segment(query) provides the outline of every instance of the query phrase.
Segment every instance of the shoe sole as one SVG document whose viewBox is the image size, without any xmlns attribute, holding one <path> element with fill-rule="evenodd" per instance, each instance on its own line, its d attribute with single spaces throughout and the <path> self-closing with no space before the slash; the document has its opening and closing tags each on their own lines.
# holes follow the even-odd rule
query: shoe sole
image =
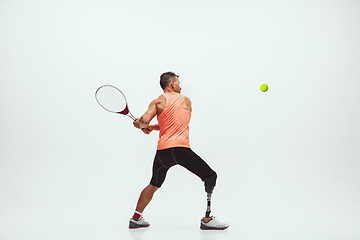
<svg viewBox="0 0 360 240">
<path fill-rule="evenodd" d="M 202 224 L 201 223 L 200 229 L 203 230 L 224 230 L 228 228 L 230 226 L 228 225 L 227 227 L 223 228 L 214 228 L 206 226 Z"/>
<path fill-rule="evenodd" d="M 129 228 L 130 229 L 131 229 L 146 228 L 150 226 L 151 225 L 143 226 L 142 226 L 130 221 Z"/>
<path fill-rule="evenodd" d="M 150 226 L 141 226 L 139 227 L 129 227 L 129 229 L 133 229 L 146 228 Z"/>
</svg>

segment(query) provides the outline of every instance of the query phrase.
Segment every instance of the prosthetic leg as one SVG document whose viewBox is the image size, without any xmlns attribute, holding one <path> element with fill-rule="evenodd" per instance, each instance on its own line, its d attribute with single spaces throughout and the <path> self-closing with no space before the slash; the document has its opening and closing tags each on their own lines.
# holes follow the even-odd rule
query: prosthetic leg
<svg viewBox="0 0 360 240">
<path fill-rule="evenodd" d="M 207 209 L 205 213 L 205 218 L 210 218 L 211 208 L 211 199 L 212 193 L 207 193 Z"/>
<path fill-rule="evenodd" d="M 215 172 L 206 178 L 204 178 L 205 191 L 207 192 L 207 209 L 205 213 L 205 218 L 210 218 L 211 206 L 211 198 L 213 190 L 216 184 L 217 175 Z"/>
<path fill-rule="evenodd" d="M 216 217 L 212 216 L 210 216 L 211 210 L 211 199 L 213 188 L 215 187 L 216 183 L 217 176 L 215 172 L 214 173 L 203 180 L 205 184 L 205 190 L 207 193 L 207 208 L 205 213 L 205 217 L 201 220 L 200 229 L 203 230 L 222 230 L 227 229 L 229 225 L 225 223 L 220 222 Z"/>
</svg>

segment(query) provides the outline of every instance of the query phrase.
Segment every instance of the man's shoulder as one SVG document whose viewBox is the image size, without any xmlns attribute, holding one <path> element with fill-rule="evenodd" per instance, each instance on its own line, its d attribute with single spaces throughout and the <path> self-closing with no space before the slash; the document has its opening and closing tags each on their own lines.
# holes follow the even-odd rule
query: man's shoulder
<svg viewBox="0 0 360 240">
<path fill-rule="evenodd" d="M 153 103 L 157 103 L 166 102 L 167 98 L 166 98 L 165 94 L 161 94 L 157 99 L 153 100 Z M 175 95 L 181 97 L 183 97 L 186 101 L 190 101 L 190 99 L 184 95 L 177 93 Z M 173 95 L 174 97 L 174 94 L 172 94 Z"/>
<path fill-rule="evenodd" d="M 162 93 L 158 98 L 154 100 L 155 102 L 159 101 L 163 101 L 167 99 L 166 98 Z"/>
<path fill-rule="evenodd" d="M 190 99 L 188 97 L 180 93 L 176 93 L 177 96 L 182 97 L 186 99 Z"/>
<path fill-rule="evenodd" d="M 157 99 L 155 99 L 150 103 L 153 104 L 157 105 L 165 102 L 166 102 L 166 97 L 164 95 L 160 95 Z"/>
</svg>

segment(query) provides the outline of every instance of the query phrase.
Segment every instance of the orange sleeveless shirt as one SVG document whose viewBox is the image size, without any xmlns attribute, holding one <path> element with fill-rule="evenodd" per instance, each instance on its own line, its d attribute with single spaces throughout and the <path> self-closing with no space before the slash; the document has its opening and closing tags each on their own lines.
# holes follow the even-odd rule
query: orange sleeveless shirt
<svg viewBox="0 0 360 240">
<path fill-rule="evenodd" d="M 185 98 L 183 95 L 176 93 L 164 93 L 163 95 L 166 99 L 166 105 L 163 111 L 157 118 L 159 126 L 160 131 L 159 135 L 159 139 L 157 149 L 158 150 L 166 149 L 174 147 L 181 147 L 190 148 L 189 133 L 189 125 L 191 114 L 187 107 L 185 103 Z"/>
</svg>

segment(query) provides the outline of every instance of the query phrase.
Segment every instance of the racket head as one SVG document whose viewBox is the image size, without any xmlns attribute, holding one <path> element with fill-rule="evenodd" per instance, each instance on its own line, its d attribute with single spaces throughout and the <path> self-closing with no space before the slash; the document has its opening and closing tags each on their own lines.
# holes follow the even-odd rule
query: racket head
<svg viewBox="0 0 360 240">
<path fill-rule="evenodd" d="M 106 110 L 113 113 L 122 114 L 128 116 L 134 120 L 136 120 L 136 119 L 131 113 L 128 106 L 127 100 L 124 94 L 121 90 L 116 87 L 112 85 L 103 85 L 98 88 L 95 93 L 95 97 L 99 105 Z"/>
</svg>

